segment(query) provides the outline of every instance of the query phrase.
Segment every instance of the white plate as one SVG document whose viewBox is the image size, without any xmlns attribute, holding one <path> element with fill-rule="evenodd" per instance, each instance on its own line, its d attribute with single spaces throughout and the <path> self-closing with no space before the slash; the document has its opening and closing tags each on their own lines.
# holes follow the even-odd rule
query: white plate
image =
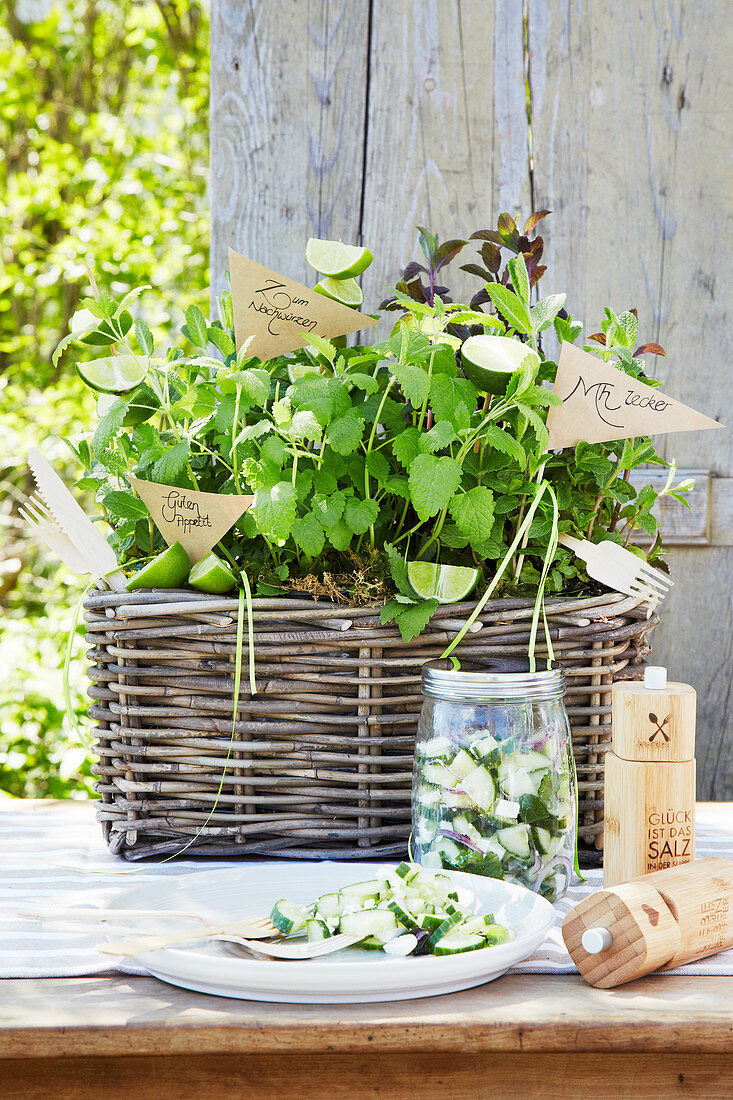
<svg viewBox="0 0 733 1100">
<path fill-rule="evenodd" d="M 223 942 L 168 948 L 142 954 L 135 960 L 154 976 L 176 986 L 216 995 L 250 1000 L 293 1003 L 359 1003 L 400 1000 L 455 992 L 493 980 L 540 947 L 555 920 L 551 903 L 521 886 L 462 873 L 447 872 L 455 884 L 474 894 L 473 912 L 493 912 L 497 921 L 513 931 L 515 938 L 507 943 L 452 956 L 392 958 L 385 953 L 351 948 L 331 956 L 303 961 L 261 960 L 249 958 L 243 948 Z M 243 864 L 241 868 L 204 871 L 126 890 L 116 897 L 109 908 L 186 909 L 222 922 L 269 914 L 274 901 L 284 897 L 298 903 L 309 903 L 322 894 L 394 869 L 394 864 L 321 862 L 296 862 L 285 864 Z M 170 930 L 186 927 L 186 921 L 169 921 Z"/>
</svg>

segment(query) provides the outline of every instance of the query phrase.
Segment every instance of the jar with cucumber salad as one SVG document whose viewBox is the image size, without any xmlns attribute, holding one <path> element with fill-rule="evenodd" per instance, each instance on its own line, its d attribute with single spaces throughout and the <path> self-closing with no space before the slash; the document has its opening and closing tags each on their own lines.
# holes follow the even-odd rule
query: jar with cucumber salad
<svg viewBox="0 0 733 1100">
<path fill-rule="evenodd" d="M 570 729 L 563 702 L 565 692 L 563 671 L 505 673 L 459 672 L 432 664 L 423 667 L 423 703 L 416 745 L 413 784 L 412 840 L 415 859 L 425 867 L 454 869 L 517 882 L 554 902 L 562 896 L 572 880 L 575 852 L 576 800 Z"/>
</svg>

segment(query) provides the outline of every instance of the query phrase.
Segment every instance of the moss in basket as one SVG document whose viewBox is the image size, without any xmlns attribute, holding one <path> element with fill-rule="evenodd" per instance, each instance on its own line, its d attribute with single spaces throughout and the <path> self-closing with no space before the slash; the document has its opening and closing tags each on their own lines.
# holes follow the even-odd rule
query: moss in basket
<svg viewBox="0 0 733 1100">
<path fill-rule="evenodd" d="M 231 296 L 227 292 L 218 300 L 219 318 L 210 322 L 197 307 L 189 307 L 180 339 L 162 332 L 162 352 L 142 316 L 146 296 L 136 299 L 137 323 L 129 328 L 129 301 L 104 292 L 83 306 L 94 314 L 93 324 L 63 341 L 57 352 L 75 350 L 85 378 L 117 382 L 108 360 L 115 352 L 144 364 L 144 377 L 135 388 L 112 395 L 92 432 L 73 446 L 84 473 L 80 486 L 94 493 L 111 525 L 110 540 L 124 569 L 154 558 L 165 547 L 144 506 L 131 489 L 126 475 L 207 492 L 253 494 L 253 505 L 221 542 L 221 554 L 251 579 L 257 596 L 306 592 L 347 604 L 383 600 L 382 622 L 395 622 L 407 640 L 421 631 L 438 606 L 435 595 L 420 597 L 408 578 L 408 562 L 418 562 L 438 576 L 441 567 L 479 570 L 471 599 L 481 600 L 535 501 L 532 522 L 493 594 L 534 597 L 540 585 L 556 505 L 560 532 L 627 543 L 637 529 L 650 536 L 649 559 L 659 564 L 661 547 L 652 510 L 658 495 L 649 485 L 638 491 L 628 481 L 629 471 L 641 465 L 664 464 L 647 438 L 588 445 L 548 455 L 546 421 L 556 369 L 548 340 L 579 342 L 582 326 L 567 313 L 564 294 L 540 295 L 544 244 L 536 229 L 547 212 L 539 211 L 520 229 L 509 215 L 465 238 L 442 241 L 424 229 L 419 230 L 420 260 L 409 264 L 382 305 L 384 337 L 372 346 L 343 347 L 309 333 L 309 346 L 264 362 L 235 347 Z M 630 374 L 648 379 L 644 356 L 663 353 L 659 345 L 639 343 L 636 313 L 605 310 L 600 326 L 581 346 Z M 547 595 L 584 596 L 599 591 L 575 556 L 561 546 L 546 570 Z M 489 346 L 485 337 L 509 342 L 518 362 L 517 370 L 501 369 L 501 387 L 465 367 L 477 344 Z M 477 277 L 477 290 L 469 303 L 452 303 L 444 272 L 462 254 L 466 271 Z M 664 493 L 681 500 L 688 485 L 674 485 L 673 469 Z M 497 374 L 496 361 L 479 356 L 481 368 Z M 391 311 L 397 320 L 391 335 L 385 322 Z M 102 353 L 103 367 L 85 361 Z M 544 479 L 552 489 L 537 499 Z M 126 387 L 137 375 L 123 372 Z"/>
</svg>

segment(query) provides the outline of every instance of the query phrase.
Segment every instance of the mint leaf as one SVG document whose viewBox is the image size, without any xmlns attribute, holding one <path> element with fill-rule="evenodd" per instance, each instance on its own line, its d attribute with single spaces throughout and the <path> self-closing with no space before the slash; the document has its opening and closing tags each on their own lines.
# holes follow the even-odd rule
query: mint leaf
<svg viewBox="0 0 733 1100">
<path fill-rule="evenodd" d="M 383 483 L 387 478 L 389 474 L 389 464 L 387 459 L 383 453 L 379 451 L 371 451 L 365 456 L 366 468 L 370 475 L 376 478 L 379 482 Z"/>
<path fill-rule="evenodd" d="M 331 365 L 336 360 L 337 351 L 335 345 L 328 340 L 312 332 L 309 336 L 309 341 L 313 347 L 317 349 L 319 353 L 323 355 Z"/>
<path fill-rule="evenodd" d="M 414 600 L 415 594 L 409 581 L 407 570 L 407 563 L 397 549 L 391 543 L 384 543 L 384 550 L 388 558 L 391 575 L 397 589 L 402 595 L 407 596 Z"/>
<path fill-rule="evenodd" d="M 207 325 L 206 318 L 200 309 L 196 305 L 192 305 L 187 308 L 185 313 L 186 321 L 186 334 L 191 342 L 194 346 L 206 349 L 208 344 Z"/>
<path fill-rule="evenodd" d="M 245 426 L 235 440 L 235 446 L 247 441 L 258 438 L 268 433 L 273 430 L 273 426 L 270 421 L 265 420 L 261 420 L 255 423 Z"/>
<path fill-rule="evenodd" d="M 214 419 L 214 425 L 217 432 L 223 434 L 231 431 L 233 422 L 235 405 L 235 396 L 231 392 L 223 396 L 217 409 Z"/>
<path fill-rule="evenodd" d="M 527 308 L 519 298 L 507 288 L 497 283 L 486 283 L 486 290 L 495 306 L 513 329 L 524 334 L 531 334 L 532 328 L 529 312 Z"/>
<path fill-rule="evenodd" d="M 409 475 L 409 486 L 414 507 L 420 519 L 424 521 L 435 515 L 445 507 L 459 486 L 461 478 L 461 467 L 454 459 L 447 457 L 438 458 L 430 455 L 420 454 L 413 460 Z"/>
<path fill-rule="evenodd" d="M 314 514 L 310 512 L 303 516 L 295 519 L 292 526 L 292 536 L 297 546 L 309 557 L 317 557 L 322 551 L 325 544 L 325 539 L 322 526 Z"/>
<path fill-rule="evenodd" d="M 344 375 L 344 381 L 360 389 L 369 395 L 377 392 L 379 386 L 377 381 L 373 376 L 359 372 L 355 372 Z"/>
<path fill-rule="evenodd" d="M 127 412 L 127 402 L 123 400 L 117 400 L 100 420 L 95 432 L 92 445 L 93 451 L 96 454 L 103 450 L 115 437 L 121 427 Z"/>
<path fill-rule="evenodd" d="M 147 519 L 149 515 L 148 510 L 142 500 L 132 495 L 130 491 L 112 490 L 104 495 L 102 502 L 105 508 L 114 516 L 121 519 Z"/>
<path fill-rule="evenodd" d="M 259 369 L 244 369 L 235 372 L 230 376 L 241 388 L 241 398 L 247 403 L 263 407 L 268 399 L 270 391 L 270 377 L 267 371 Z"/>
<path fill-rule="evenodd" d="M 180 440 L 157 460 L 152 468 L 152 480 L 161 483 L 168 483 L 173 479 L 178 476 L 185 466 L 189 455 L 189 440 Z"/>
<path fill-rule="evenodd" d="M 457 438 L 454 428 L 450 421 L 446 420 L 440 420 L 427 432 L 421 434 L 419 445 L 421 452 L 426 452 L 433 453 L 446 447 Z"/>
<path fill-rule="evenodd" d="M 403 641 L 408 642 L 421 633 L 438 607 L 438 601 L 434 599 L 428 599 L 415 604 L 406 605 L 397 601 L 388 601 L 382 608 L 380 612 L 380 621 L 385 625 L 394 620 L 400 631 Z"/>
<path fill-rule="evenodd" d="M 154 350 L 154 340 L 150 328 L 144 320 L 140 319 L 135 322 L 135 329 L 138 343 L 141 349 L 146 355 L 151 356 Z"/>
<path fill-rule="evenodd" d="M 399 382 L 405 396 L 414 408 L 420 408 L 427 398 L 430 386 L 430 379 L 426 371 L 417 365 L 410 363 L 395 363 L 390 363 L 390 369 Z"/>
<path fill-rule="evenodd" d="M 364 428 L 364 420 L 356 409 L 351 409 L 345 414 L 340 416 L 329 425 L 327 440 L 335 452 L 344 456 L 351 454 L 358 446 L 361 440 Z"/>
<path fill-rule="evenodd" d="M 288 455 L 288 450 L 283 440 L 279 436 L 269 435 L 264 441 L 261 446 L 261 458 L 264 464 L 273 464 L 278 470 L 282 469 Z"/>
<path fill-rule="evenodd" d="M 514 258 L 509 260 L 507 264 L 512 284 L 517 295 L 523 304 L 528 308 L 530 301 L 530 285 L 524 255 L 520 254 Z"/>
<path fill-rule="evenodd" d="M 343 516 L 345 522 L 352 532 L 357 535 L 364 534 L 377 519 L 379 512 L 379 506 L 373 499 L 361 500 L 352 496 L 347 499 Z"/>
<path fill-rule="evenodd" d="M 326 427 L 334 414 L 334 399 L 329 393 L 326 379 L 319 376 L 307 376 L 291 386 L 287 391 L 293 405 L 297 408 L 304 407 L 313 412 L 322 427 Z"/>
<path fill-rule="evenodd" d="M 409 484 L 407 478 L 400 476 L 389 476 L 384 483 L 384 488 L 386 492 L 406 500 L 410 500 Z"/>
<path fill-rule="evenodd" d="M 484 439 L 492 447 L 513 458 L 520 466 L 524 466 L 526 459 L 526 454 L 520 443 L 511 435 L 496 425 L 488 425 L 484 431 Z"/>
<path fill-rule="evenodd" d="M 339 522 L 326 530 L 326 534 L 329 541 L 334 548 L 339 551 L 345 551 L 348 547 L 352 538 L 352 533 L 348 526 L 343 522 Z"/>
<path fill-rule="evenodd" d="M 421 435 L 416 427 L 408 427 L 400 434 L 396 436 L 393 442 L 392 447 L 395 456 L 402 465 L 408 470 L 411 465 L 413 460 L 420 452 L 420 441 Z"/>
<path fill-rule="evenodd" d="M 447 374 L 433 375 L 430 387 L 430 406 L 434 413 L 436 422 L 449 421 L 458 429 L 467 427 L 471 413 L 476 405 L 478 394 L 475 386 L 468 379 L 451 377 Z"/>
<path fill-rule="evenodd" d="M 455 497 L 450 504 L 450 512 L 460 533 L 466 536 L 471 544 L 487 538 L 490 534 L 493 526 L 494 514 L 494 503 L 493 492 L 484 486 L 476 486 L 467 492 Z"/>
<path fill-rule="evenodd" d="M 551 295 L 539 301 L 530 311 L 530 318 L 535 333 L 538 333 L 550 327 L 559 311 L 563 307 L 566 297 L 565 293 L 564 294 Z"/>
<path fill-rule="evenodd" d="M 322 437 L 323 431 L 318 420 L 312 412 L 308 410 L 303 409 L 295 412 L 287 429 L 289 435 L 292 439 L 299 440 L 309 440 L 316 443 L 320 443 Z"/>
<path fill-rule="evenodd" d="M 208 336 L 209 341 L 226 357 L 236 354 L 236 347 L 234 341 L 228 333 L 215 324 L 209 329 Z"/>
<path fill-rule="evenodd" d="M 259 529 L 266 537 L 279 541 L 285 541 L 291 532 L 295 518 L 297 503 L 295 490 L 290 482 L 280 481 L 273 485 L 267 485 L 256 490 L 251 510 L 257 522 Z"/>
<path fill-rule="evenodd" d="M 313 508 L 315 515 L 326 530 L 336 525 L 343 515 L 345 504 L 345 492 L 341 490 L 324 497 L 319 495 L 314 498 Z"/>
</svg>

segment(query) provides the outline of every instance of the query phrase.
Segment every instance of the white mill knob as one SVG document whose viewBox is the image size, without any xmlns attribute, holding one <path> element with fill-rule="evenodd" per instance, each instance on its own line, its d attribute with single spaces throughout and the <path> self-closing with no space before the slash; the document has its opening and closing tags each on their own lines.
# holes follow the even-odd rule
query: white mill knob
<svg viewBox="0 0 733 1100">
<path fill-rule="evenodd" d="M 583 934 L 581 940 L 582 946 L 587 953 L 592 954 L 599 954 L 606 950 L 611 946 L 613 939 L 611 932 L 607 929 L 602 927 L 594 927 L 586 930 Z"/>
<path fill-rule="evenodd" d="M 664 690 L 667 686 L 667 669 L 663 666 L 647 666 L 644 671 L 644 688 L 651 690 Z"/>
</svg>

